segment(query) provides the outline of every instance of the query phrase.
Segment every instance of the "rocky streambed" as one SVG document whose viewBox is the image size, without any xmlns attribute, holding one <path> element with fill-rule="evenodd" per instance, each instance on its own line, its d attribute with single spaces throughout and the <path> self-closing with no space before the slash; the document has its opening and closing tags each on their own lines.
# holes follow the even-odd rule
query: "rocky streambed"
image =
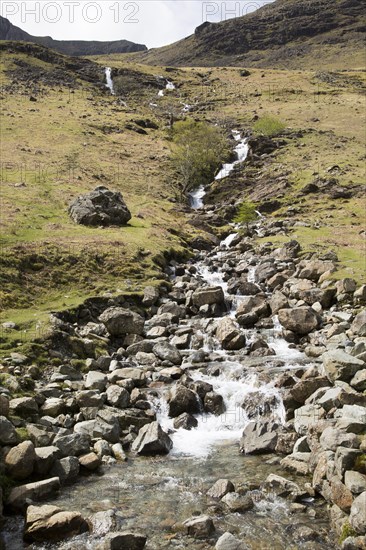
<svg viewBox="0 0 366 550">
<path fill-rule="evenodd" d="M 50 357 L 59 358 L 60 366 L 41 376 L 35 368 L 22 365 L 24 358 L 10 357 L 7 366 L 8 388 L 16 369 L 18 376 L 35 378 L 35 395 L 14 398 L 9 389 L 1 388 L 0 442 L 3 450 L 4 514 L 3 540 L 6 548 L 16 549 L 32 544 L 32 548 L 193 548 L 201 549 L 330 548 L 365 548 L 366 512 L 366 288 L 347 278 L 335 283 L 329 278 L 338 265 L 333 252 L 321 258 L 304 256 L 297 241 L 289 241 L 276 250 L 271 244 L 257 245 L 253 238 L 233 234 L 211 251 L 195 251 L 195 257 L 187 264 L 172 263 L 166 272 L 170 280 L 158 288 L 147 287 L 140 303 L 124 297 L 90 301 L 71 313 L 53 316 L 54 327 L 48 343 Z M 261 218 L 259 230 L 271 231 L 271 222 Z"/>
</svg>

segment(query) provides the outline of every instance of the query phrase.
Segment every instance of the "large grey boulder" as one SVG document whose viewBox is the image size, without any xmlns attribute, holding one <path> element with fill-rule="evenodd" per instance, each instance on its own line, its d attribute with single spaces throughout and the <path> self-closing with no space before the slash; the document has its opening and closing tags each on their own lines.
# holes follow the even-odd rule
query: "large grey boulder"
<svg viewBox="0 0 366 550">
<path fill-rule="evenodd" d="M 358 496 L 352 503 L 349 521 L 351 526 L 357 533 L 362 534 L 366 534 L 366 491 Z"/>
<path fill-rule="evenodd" d="M 351 331 L 352 329 L 353 333 L 360 337 L 365 336 L 366 336 L 366 310 L 364 310 L 359 313 L 356 316 L 351 326 Z"/>
<path fill-rule="evenodd" d="M 319 318 L 315 311 L 309 307 L 298 307 L 294 308 L 279 309 L 278 313 L 278 317 L 281 324 L 286 329 L 301 335 L 308 334 L 317 328 L 319 324 Z"/>
<path fill-rule="evenodd" d="M 228 492 L 221 500 L 221 501 L 231 513 L 244 513 L 249 510 L 254 508 L 254 504 L 253 500 L 249 494 L 241 495 L 235 492 Z"/>
<path fill-rule="evenodd" d="M 146 536 L 140 533 L 136 533 L 127 531 L 116 532 L 108 533 L 103 539 L 101 550 L 120 550 L 124 549 L 129 550 L 142 550 L 145 546 L 147 538 Z"/>
<path fill-rule="evenodd" d="M 55 542 L 81 534 L 89 531 L 89 523 L 83 518 L 79 512 L 63 511 L 58 507 L 50 505 L 43 506 L 29 506 L 27 510 L 24 537 L 25 542 L 45 542 L 50 541 Z"/>
<path fill-rule="evenodd" d="M 217 541 L 215 546 L 215 550 L 248 550 L 249 547 L 243 542 L 234 537 L 230 532 L 225 532 Z"/>
<path fill-rule="evenodd" d="M 31 417 L 38 414 L 38 407 L 37 403 L 35 399 L 31 397 L 21 397 L 10 400 L 9 404 L 10 412 L 11 414 L 25 418 Z"/>
<path fill-rule="evenodd" d="M 153 352 L 158 358 L 162 360 L 166 360 L 176 365 L 180 365 L 182 362 L 182 357 L 180 353 L 175 346 L 166 342 L 158 342 L 153 348 Z"/>
<path fill-rule="evenodd" d="M 294 482 L 275 474 L 269 474 L 266 479 L 262 485 L 262 489 L 267 492 L 276 494 L 277 496 L 285 498 L 289 498 L 295 500 L 301 493 L 300 487 Z"/>
<path fill-rule="evenodd" d="M 332 272 L 335 270 L 335 266 L 333 262 L 329 261 L 324 261 L 317 259 L 310 261 L 305 261 L 300 264 L 300 268 L 298 276 L 300 278 L 309 279 L 316 282 L 321 275 L 329 271 Z"/>
<path fill-rule="evenodd" d="M 144 329 L 144 319 L 138 314 L 130 310 L 119 307 L 110 307 L 100 315 L 99 320 L 104 324 L 108 331 L 113 336 L 120 336 L 128 334 L 142 334 Z"/>
<path fill-rule="evenodd" d="M 25 441 L 10 449 L 5 458 L 5 464 L 7 473 L 16 480 L 24 480 L 32 474 L 36 460 L 36 456 L 33 443 L 29 441 Z"/>
<path fill-rule="evenodd" d="M 19 486 L 12 489 L 7 500 L 7 504 L 10 509 L 14 511 L 22 511 L 28 505 L 29 501 L 38 501 L 48 497 L 60 489 L 60 481 L 58 477 L 55 477 L 35 482 Z"/>
<path fill-rule="evenodd" d="M 114 225 L 121 226 L 126 224 L 131 218 L 131 214 L 124 201 L 120 192 L 114 192 L 103 186 L 98 186 L 95 190 L 87 194 L 82 195 L 75 199 L 69 207 L 69 214 L 75 223 L 91 226 L 105 226 Z"/>
<path fill-rule="evenodd" d="M 74 433 L 72 434 L 63 436 L 59 436 L 54 439 L 53 444 L 60 449 L 61 454 L 63 457 L 74 456 L 78 456 L 89 452 L 91 443 L 89 435 L 83 434 Z"/>
<path fill-rule="evenodd" d="M 51 475 L 59 478 L 61 484 L 65 484 L 74 482 L 78 476 L 80 468 L 79 461 L 75 456 L 69 456 L 55 461 L 50 472 Z"/>
<path fill-rule="evenodd" d="M 223 349 L 230 350 L 232 351 L 242 349 L 245 345 L 246 341 L 245 336 L 237 327 L 233 319 L 229 317 L 224 317 L 219 323 L 216 332 L 216 336 L 220 343 Z"/>
<path fill-rule="evenodd" d="M 130 394 L 126 389 L 121 387 L 117 385 L 112 385 L 108 387 L 106 394 L 107 394 L 107 400 L 108 404 L 118 408 L 127 408 L 130 404 Z"/>
<path fill-rule="evenodd" d="M 168 434 L 164 432 L 159 423 L 155 421 L 142 427 L 139 432 L 137 437 L 133 443 L 132 450 L 136 452 L 140 455 L 151 455 L 168 454 L 173 445 L 173 444 Z"/>
<path fill-rule="evenodd" d="M 204 515 L 196 517 L 186 520 L 183 524 L 187 531 L 188 535 L 194 538 L 200 539 L 204 539 L 208 538 L 215 532 L 215 528 L 214 524 L 212 520 L 209 516 Z"/>
<path fill-rule="evenodd" d="M 366 476 L 356 471 L 349 470 L 344 473 L 344 482 L 346 487 L 354 494 L 358 494 L 366 492 Z"/>
<path fill-rule="evenodd" d="M 324 353 L 322 357 L 324 370 L 327 377 L 333 383 L 338 380 L 345 381 L 350 381 L 359 369 L 360 370 L 365 369 L 365 362 L 339 349 L 335 349 Z"/>
<path fill-rule="evenodd" d="M 268 422 L 249 422 L 245 428 L 240 442 L 240 451 L 245 454 L 259 454 L 273 452 L 275 449 L 278 437 L 276 430 L 279 425 Z"/>
<path fill-rule="evenodd" d="M 95 390 L 104 391 L 106 387 L 107 381 L 107 376 L 104 374 L 98 371 L 89 371 L 86 378 L 85 383 L 85 388 L 88 390 Z"/>
<path fill-rule="evenodd" d="M 224 293 L 222 287 L 205 287 L 207 288 L 202 288 L 195 290 L 192 296 L 193 304 L 198 307 L 205 305 L 222 304 L 224 303 Z"/>
</svg>

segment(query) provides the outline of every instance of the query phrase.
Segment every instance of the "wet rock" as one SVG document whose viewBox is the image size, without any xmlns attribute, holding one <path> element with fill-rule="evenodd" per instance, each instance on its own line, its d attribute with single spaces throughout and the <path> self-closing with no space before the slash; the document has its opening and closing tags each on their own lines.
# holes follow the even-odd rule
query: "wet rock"
<svg viewBox="0 0 366 550">
<path fill-rule="evenodd" d="M 74 455 L 69 457 L 65 457 L 55 461 L 50 472 L 51 476 L 57 476 L 59 479 L 61 484 L 65 484 L 74 482 L 77 478 L 79 474 L 80 466 L 79 461 Z"/>
<path fill-rule="evenodd" d="M 280 322 L 286 329 L 301 335 L 307 334 L 311 332 L 317 328 L 319 323 L 319 319 L 316 313 L 312 308 L 302 307 L 296 307 L 298 308 L 286 309 L 282 309 L 278 311 L 278 317 Z"/>
<path fill-rule="evenodd" d="M 323 356 L 323 365 L 325 373 L 329 380 L 333 383 L 338 380 L 347 381 L 351 380 L 356 373 L 365 367 L 365 362 L 339 349 L 335 349 L 327 352 Z"/>
<path fill-rule="evenodd" d="M 144 319 L 138 314 L 132 311 L 119 307 L 111 307 L 106 310 L 100 315 L 99 319 L 104 324 L 108 331 L 113 336 L 121 336 L 127 334 L 142 334 L 144 329 Z"/>
<path fill-rule="evenodd" d="M 245 316 L 248 315 L 254 316 L 258 319 L 259 318 L 267 316 L 269 313 L 269 306 L 265 296 L 260 295 L 245 297 L 241 300 L 236 312 L 236 316 L 239 324 L 244 325 L 243 320 L 245 320 Z"/>
<path fill-rule="evenodd" d="M 254 504 L 253 500 L 249 494 L 241 495 L 237 493 L 233 492 L 229 492 L 220 500 L 228 509 L 232 513 L 243 513 L 254 508 Z"/>
<path fill-rule="evenodd" d="M 142 550 L 145 546 L 147 539 L 145 535 L 128 531 L 120 531 L 122 532 L 109 533 L 104 537 L 102 545 L 100 550 L 119 550 L 123 549 L 130 550 Z"/>
<path fill-rule="evenodd" d="M 212 520 L 209 516 L 203 515 L 186 520 L 183 524 L 185 527 L 188 535 L 194 538 L 199 539 L 204 539 L 208 538 L 215 532 L 215 528 L 214 524 Z"/>
<path fill-rule="evenodd" d="M 277 291 L 272 294 L 272 295 L 269 300 L 269 304 L 272 314 L 277 314 L 279 310 L 283 309 L 288 308 L 288 300 L 286 296 L 281 292 Z"/>
<path fill-rule="evenodd" d="M 36 460 L 36 456 L 33 443 L 29 441 L 25 441 L 10 449 L 5 458 L 5 465 L 7 473 L 16 480 L 24 480 L 32 474 Z"/>
<path fill-rule="evenodd" d="M 220 500 L 221 499 L 227 494 L 231 492 L 235 492 L 235 488 L 233 484 L 230 480 L 226 479 L 219 479 L 219 480 L 215 482 L 213 486 L 208 490 L 207 495 L 207 496 L 211 498 Z"/>
<path fill-rule="evenodd" d="M 243 435 L 240 441 L 240 451 L 245 454 L 260 454 L 274 451 L 276 446 L 278 436 L 277 431 L 278 425 L 270 422 L 251 422 L 244 428 Z"/>
<path fill-rule="evenodd" d="M 240 405 L 245 411 L 247 415 L 250 419 L 270 417 L 274 409 L 279 403 L 279 399 L 274 395 L 266 395 L 265 393 L 258 391 L 254 391 L 246 396 L 244 402 Z"/>
<path fill-rule="evenodd" d="M 215 550 L 248 550 L 249 547 L 243 542 L 236 538 L 229 532 L 225 532 L 218 540 L 215 546 Z"/>
<path fill-rule="evenodd" d="M 202 288 L 195 290 L 192 296 L 193 304 L 198 307 L 200 307 L 204 305 L 223 304 L 225 299 L 223 289 L 220 287 L 208 287 L 206 288 Z"/>
<path fill-rule="evenodd" d="M 78 456 L 85 453 L 89 452 L 90 446 L 90 437 L 84 434 L 73 433 L 69 435 L 61 436 L 57 436 L 54 440 L 54 445 L 59 448 L 63 457 L 74 456 Z"/>
<path fill-rule="evenodd" d="M 155 421 L 141 428 L 137 437 L 132 446 L 132 450 L 141 455 L 149 455 L 168 454 L 173 445 L 173 444 L 169 436 L 162 429 L 159 423 Z"/>
<path fill-rule="evenodd" d="M 299 474 L 303 475 L 307 475 L 310 471 L 310 465 L 311 453 L 295 452 L 281 460 L 281 465 L 288 470 L 297 472 Z"/>
<path fill-rule="evenodd" d="M 351 508 L 349 521 L 351 526 L 357 533 L 362 534 L 366 534 L 366 492 L 362 492 L 353 502 Z"/>
<path fill-rule="evenodd" d="M 126 455 L 121 444 L 122 443 L 116 443 L 112 445 L 112 453 L 114 457 L 117 460 L 122 461 L 126 461 L 127 459 Z"/>
<path fill-rule="evenodd" d="M 157 357 L 163 361 L 167 360 L 175 365 L 180 365 L 182 362 L 182 357 L 180 353 L 175 346 L 166 342 L 160 342 L 153 346 L 153 352 Z"/>
<path fill-rule="evenodd" d="M 219 416 L 224 413 L 226 409 L 224 401 L 221 395 L 214 392 L 208 392 L 204 398 L 204 410 L 208 413 L 213 414 Z"/>
<path fill-rule="evenodd" d="M 99 186 L 93 191 L 87 194 L 79 196 L 69 207 L 69 213 L 71 217 L 76 223 L 91 226 L 126 225 L 131 218 L 131 214 L 126 205 L 120 192 L 114 192 L 103 186 Z"/>
<path fill-rule="evenodd" d="M 182 428 L 188 430 L 197 427 L 198 423 L 197 419 L 193 416 L 187 413 L 182 413 L 182 414 L 175 418 L 173 424 L 174 428 L 177 429 Z"/>
<path fill-rule="evenodd" d="M 297 499 L 301 492 L 299 486 L 295 483 L 282 477 L 275 474 L 270 474 L 262 485 L 262 489 L 267 492 L 276 494 L 278 496 L 284 498 L 289 498 L 293 500 Z"/>
<path fill-rule="evenodd" d="M 1 394 L 0 395 L 0 415 L 4 417 L 7 417 L 9 413 L 9 400 L 5 395 Z M 0 431 L 1 433 L 1 429 Z"/>
<path fill-rule="evenodd" d="M 174 418 L 184 413 L 188 413 L 193 414 L 201 412 L 201 404 L 198 395 L 193 391 L 181 385 L 176 385 L 171 391 L 169 398 L 169 416 Z"/>
<path fill-rule="evenodd" d="M 24 534 L 24 540 L 28 542 L 43 542 L 50 541 L 55 542 L 81 534 L 89 531 L 89 525 L 79 512 L 73 512 L 63 511 L 59 508 L 49 505 L 43 506 L 28 506 L 26 517 L 26 522 Z"/>
<path fill-rule="evenodd" d="M 89 454 L 83 455 L 78 458 L 80 466 L 84 468 L 89 471 L 94 471 L 98 469 L 101 464 L 101 461 L 99 457 L 94 452 L 90 452 Z"/>
<path fill-rule="evenodd" d="M 229 317 L 224 317 L 219 323 L 218 327 L 216 331 L 216 336 L 221 344 L 223 349 L 232 350 L 232 351 L 242 349 L 245 345 L 246 340 L 244 335 L 237 327 L 233 319 Z"/>
<path fill-rule="evenodd" d="M 0 445 L 12 445 L 17 443 L 18 439 L 16 431 L 12 423 L 4 416 L 0 416 Z"/>
<path fill-rule="evenodd" d="M 29 501 L 39 501 L 48 497 L 60 489 L 60 481 L 58 477 L 54 477 L 48 479 L 22 485 L 11 490 L 7 500 L 7 504 L 12 511 L 21 511 L 28 505 Z"/>
</svg>

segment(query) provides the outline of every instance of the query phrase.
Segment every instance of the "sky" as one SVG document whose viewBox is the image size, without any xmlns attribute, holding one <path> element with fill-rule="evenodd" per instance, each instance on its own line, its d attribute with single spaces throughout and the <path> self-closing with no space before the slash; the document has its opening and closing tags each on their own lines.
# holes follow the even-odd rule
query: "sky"
<svg viewBox="0 0 366 550">
<path fill-rule="evenodd" d="M 170 44 L 193 33 L 195 28 L 205 21 L 216 22 L 243 15 L 253 11 L 273 0 L 236 0 L 232 1 L 180 0 L 100 0 L 96 1 L 86 0 L 2 0 L 0 11 L 1 15 L 30 34 L 37 36 L 48 36 L 60 40 L 95 40 L 104 41 L 126 39 L 137 43 L 144 44 L 151 48 Z"/>
</svg>

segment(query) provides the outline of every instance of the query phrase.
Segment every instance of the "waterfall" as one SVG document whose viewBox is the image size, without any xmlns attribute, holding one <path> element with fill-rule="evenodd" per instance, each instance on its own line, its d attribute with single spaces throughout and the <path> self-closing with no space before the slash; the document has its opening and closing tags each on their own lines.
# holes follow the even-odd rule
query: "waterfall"
<svg viewBox="0 0 366 550">
<path fill-rule="evenodd" d="M 114 86 L 112 76 L 112 70 L 110 67 L 106 67 L 105 70 L 106 83 L 106 87 L 110 90 L 111 94 L 111 95 L 115 95 L 114 88 Z"/>
</svg>

